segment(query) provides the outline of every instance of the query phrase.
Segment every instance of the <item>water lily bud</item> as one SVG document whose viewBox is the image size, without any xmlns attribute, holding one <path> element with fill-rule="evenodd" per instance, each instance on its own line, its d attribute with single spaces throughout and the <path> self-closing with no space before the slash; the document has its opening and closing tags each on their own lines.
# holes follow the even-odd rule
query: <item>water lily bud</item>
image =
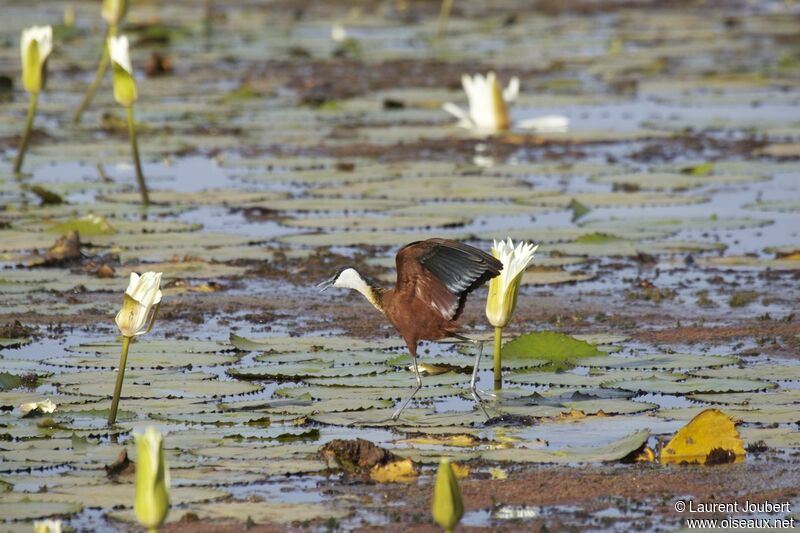
<svg viewBox="0 0 800 533">
<path fill-rule="evenodd" d="M 539 247 L 527 242 L 519 242 L 515 248 L 510 238 L 506 241 L 493 241 L 492 254 L 504 264 L 500 275 L 490 280 L 489 285 L 489 293 L 486 306 L 486 315 L 489 321 L 493 326 L 502 328 L 506 326 L 512 317 L 516 304 L 518 290 L 524 271 L 532 260 L 535 250 Z"/>
<path fill-rule="evenodd" d="M 33 26 L 22 31 L 21 39 L 21 52 L 23 83 L 25 90 L 31 93 L 38 93 L 44 88 L 46 80 L 46 62 L 52 50 L 52 26 Z"/>
<path fill-rule="evenodd" d="M 63 19 L 63 23 L 64 27 L 69 28 L 73 28 L 75 21 L 75 11 L 72 5 L 68 4 L 64 10 Z"/>
<path fill-rule="evenodd" d="M 137 447 L 136 478 L 135 514 L 140 524 L 148 529 L 156 529 L 162 525 L 168 514 L 170 505 L 168 491 L 170 482 L 168 466 L 164 458 L 162 435 L 154 427 L 148 427 L 143 434 L 134 435 Z"/>
<path fill-rule="evenodd" d="M 47 519 L 49 520 L 37 521 L 34 522 L 34 533 L 61 533 L 61 520 L 51 520 Z"/>
<path fill-rule="evenodd" d="M 463 515 L 463 503 L 458 483 L 448 458 L 442 458 L 437 473 L 434 489 L 432 504 L 432 514 L 435 521 L 447 532 L 453 531 Z"/>
<path fill-rule="evenodd" d="M 109 25 L 114 26 L 119 25 L 127 12 L 128 4 L 128 0 L 104 0 L 101 13 L 103 18 Z"/>
<path fill-rule="evenodd" d="M 140 276 L 135 273 L 131 273 L 129 284 L 125 292 L 123 306 L 116 316 L 115 321 L 123 336 L 131 337 L 147 333 L 152 326 L 158 304 L 160 304 L 162 295 L 160 288 L 162 273 L 146 272 Z"/>
<path fill-rule="evenodd" d="M 129 41 L 126 35 L 118 37 L 109 37 L 108 44 L 110 57 L 112 64 L 112 73 L 114 97 L 119 104 L 125 107 L 131 107 L 138 97 L 135 81 L 133 77 L 133 70 L 129 52 Z"/>
</svg>

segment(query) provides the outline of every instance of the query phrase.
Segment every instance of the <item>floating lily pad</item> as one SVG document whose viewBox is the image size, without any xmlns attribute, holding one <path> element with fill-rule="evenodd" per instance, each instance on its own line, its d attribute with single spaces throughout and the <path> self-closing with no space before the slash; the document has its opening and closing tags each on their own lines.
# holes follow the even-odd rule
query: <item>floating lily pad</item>
<svg viewBox="0 0 800 533">
<path fill-rule="evenodd" d="M 308 378 L 319 378 L 353 376 L 369 376 L 388 372 L 391 367 L 374 365 L 361 365 L 333 367 L 329 365 L 325 365 L 306 363 L 288 363 L 277 365 L 263 365 L 258 367 L 234 368 L 228 370 L 227 374 L 237 379 L 252 380 L 296 380 Z"/>
<path fill-rule="evenodd" d="M 792 364 L 760 364 L 741 367 L 736 366 L 723 368 L 703 369 L 692 372 L 693 375 L 706 377 L 719 378 L 741 378 L 756 379 L 770 381 L 795 381 L 800 380 L 800 365 Z"/>
<path fill-rule="evenodd" d="M 684 354 L 651 354 L 649 355 L 639 355 L 632 357 L 608 356 L 602 356 L 578 359 L 574 361 L 575 365 L 606 368 L 643 369 L 662 369 L 666 370 L 717 367 L 736 363 L 740 360 L 735 357 L 707 356 Z"/>
<path fill-rule="evenodd" d="M 0 517 L 4 520 L 34 520 L 55 517 L 69 516 L 79 513 L 83 508 L 82 503 L 63 503 L 53 502 L 38 498 L 34 495 L 28 495 L 22 498 L 15 498 L 16 501 L 8 501 L 0 502 Z"/>
<path fill-rule="evenodd" d="M 596 347 L 584 341 L 579 340 L 564 334 L 552 332 L 537 332 L 522 335 L 509 342 L 505 343 L 502 349 L 502 357 L 507 360 L 530 359 L 544 361 L 558 365 L 567 364 L 578 359 L 602 354 Z"/>
<path fill-rule="evenodd" d="M 742 269 L 789 270 L 800 270 L 800 257 L 791 256 L 786 258 L 766 259 L 749 256 L 726 256 L 720 257 L 714 256 L 697 258 L 697 264 L 710 268 L 727 269 L 735 268 Z"/>
<path fill-rule="evenodd" d="M 373 399 L 378 400 L 407 398 L 410 391 L 400 387 L 379 387 L 366 381 L 363 387 L 355 386 L 340 386 L 332 387 L 323 385 L 303 387 L 284 388 L 275 390 L 275 396 L 295 398 L 306 396 L 314 400 L 357 399 Z M 414 397 L 418 399 L 449 397 L 457 396 L 464 390 L 446 385 L 445 386 L 423 387 Z"/>
<path fill-rule="evenodd" d="M 521 448 L 500 449 L 481 452 L 482 459 L 489 461 L 515 462 L 550 463 L 585 463 L 617 461 L 627 456 L 641 447 L 646 443 L 650 433 L 646 428 L 605 446 L 581 448 L 565 448 L 557 450 Z"/>
<path fill-rule="evenodd" d="M 726 185 L 761 181 L 768 179 L 762 176 L 711 175 L 696 175 L 681 173 L 672 174 L 662 173 L 638 173 L 636 174 L 599 176 L 591 178 L 592 182 L 608 184 L 623 185 L 648 190 L 676 190 L 687 189 L 709 185 Z"/>
<path fill-rule="evenodd" d="M 775 388 L 774 384 L 766 382 L 748 379 L 714 379 L 690 378 L 679 381 L 667 380 L 657 377 L 646 379 L 618 381 L 613 379 L 603 383 L 603 386 L 636 392 L 685 395 L 686 394 L 704 392 L 736 392 L 761 391 Z"/>
<path fill-rule="evenodd" d="M 267 351 L 284 352 L 307 351 L 312 353 L 317 351 L 330 350 L 340 351 L 345 350 L 364 350 L 406 346 L 401 339 L 390 339 L 368 340 L 339 336 L 316 336 L 288 337 L 280 336 L 249 339 L 230 333 L 230 344 L 240 351 Z"/>
<path fill-rule="evenodd" d="M 464 225 L 470 221 L 465 212 L 462 212 L 461 216 L 438 216 L 434 215 L 426 216 L 363 217 L 322 217 L 283 219 L 282 224 L 291 227 L 314 229 L 339 230 L 378 230 L 404 228 L 454 227 Z"/>
</svg>

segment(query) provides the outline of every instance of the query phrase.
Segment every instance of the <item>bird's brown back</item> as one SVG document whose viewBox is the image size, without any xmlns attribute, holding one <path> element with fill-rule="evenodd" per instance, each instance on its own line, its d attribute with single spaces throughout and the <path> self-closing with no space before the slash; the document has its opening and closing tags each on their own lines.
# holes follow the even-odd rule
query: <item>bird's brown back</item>
<svg viewBox="0 0 800 533">
<path fill-rule="evenodd" d="M 441 339 L 458 330 L 456 320 L 461 313 L 468 294 L 493 277 L 499 274 L 502 269 L 502 263 L 488 253 L 460 242 L 444 239 L 430 239 L 412 243 L 402 248 L 396 256 L 397 278 L 395 288 L 382 294 L 382 303 L 387 317 L 407 341 L 424 339 L 433 340 Z"/>
</svg>

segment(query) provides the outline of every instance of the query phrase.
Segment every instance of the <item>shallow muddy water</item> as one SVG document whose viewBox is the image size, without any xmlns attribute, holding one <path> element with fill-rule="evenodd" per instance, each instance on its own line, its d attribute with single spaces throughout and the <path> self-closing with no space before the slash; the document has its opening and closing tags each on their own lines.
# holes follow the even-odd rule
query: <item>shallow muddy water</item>
<svg viewBox="0 0 800 533">
<path fill-rule="evenodd" d="M 135 531 L 132 474 L 109 478 L 105 470 L 124 448 L 136 460 L 133 434 L 153 425 L 164 434 L 173 487 L 166 531 L 306 530 L 433 531 L 429 496 L 440 456 L 465 467 L 463 530 L 673 531 L 686 525 L 673 506 L 677 499 L 787 501 L 799 506 L 800 299 L 800 10 L 786 2 L 456 2 L 444 37 L 436 39 L 437 2 L 135 2 L 123 30 L 129 35 L 140 96 L 136 109 L 141 153 L 153 205 L 140 207 L 122 109 L 113 102 L 109 75 L 78 126 L 69 122 L 96 65 L 103 28 L 97 3 L 78 0 L 74 28 L 59 27 L 22 176 L 11 172 L 28 101 L 19 81 L 18 31 L 31 24 L 61 24 L 63 2 L 5 2 L 0 71 L 15 83 L 0 111 L 0 529 L 29 532 L 33 520 L 53 515 L 77 531 Z M 538 242 L 536 258 L 526 273 L 506 342 L 530 332 L 553 331 L 576 337 L 582 349 L 559 362 L 546 354 L 506 360 L 503 390 L 485 399 L 492 420 L 482 418 L 468 392 L 473 346 L 423 342 L 420 362 L 447 365 L 444 373 L 423 376 L 423 389 L 398 422 L 386 420 L 414 383 L 405 344 L 361 296 L 334 289 L 320 294 L 315 284 L 352 265 L 388 286 L 394 281 L 394 254 L 407 242 L 436 236 L 457 239 L 488 250 L 495 238 Z M 744 461 L 707 467 L 627 461 L 646 445 L 656 451 L 696 414 L 711 406 L 731 415 L 748 451 Z M 130 272 L 163 271 L 163 304 L 153 331 L 132 344 L 117 424 L 106 427 L 121 343 L 114 322 Z M 489 135 L 462 129 L 440 107 L 447 101 L 466 106 L 460 74 L 492 71 L 521 82 L 510 131 Z M 363 438 L 416 462 L 418 477 L 401 483 L 380 483 L 344 474 L 317 454 L 327 442 Z M 491 341 L 482 288 L 471 295 L 462 320 L 467 335 Z M 82 255 L 71 262 L 41 263 L 57 237 L 78 228 Z M 524 129 L 519 123 L 549 114 L 568 118 L 567 132 L 542 133 Z M 18 405 L 48 398 L 58 405 L 52 416 L 20 417 Z M 172 59 L 172 70 L 158 77 L 144 74 L 153 53 Z M 477 378 L 480 390 L 493 388 L 490 341 Z M 35 185 L 59 196 L 62 202 L 44 205 Z M 332 26 L 343 26 L 350 41 L 334 42 Z M 101 264 L 114 269 L 110 278 L 96 275 Z"/>
</svg>

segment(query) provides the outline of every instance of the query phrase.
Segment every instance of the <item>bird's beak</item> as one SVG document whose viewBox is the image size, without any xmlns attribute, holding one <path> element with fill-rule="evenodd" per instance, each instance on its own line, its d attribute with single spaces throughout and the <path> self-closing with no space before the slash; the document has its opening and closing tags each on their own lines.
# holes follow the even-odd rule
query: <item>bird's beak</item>
<svg viewBox="0 0 800 533">
<path fill-rule="evenodd" d="M 337 276 L 335 274 L 334 276 L 317 284 L 317 286 L 320 290 L 320 292 L 323 292 L 327 289 L 333 286 L 336 280 Z"/>
</svg>

